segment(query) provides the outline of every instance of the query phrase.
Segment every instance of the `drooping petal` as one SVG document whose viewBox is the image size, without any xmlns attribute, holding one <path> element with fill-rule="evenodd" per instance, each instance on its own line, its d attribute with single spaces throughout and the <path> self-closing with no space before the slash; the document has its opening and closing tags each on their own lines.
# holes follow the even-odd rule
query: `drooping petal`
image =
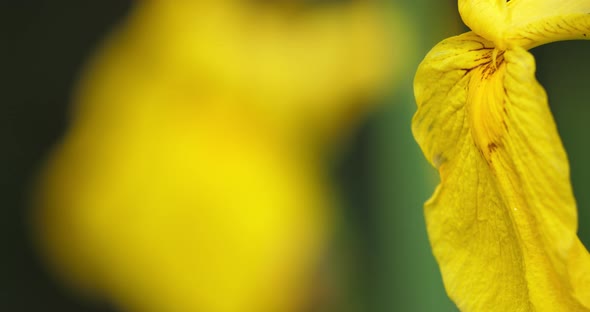
<svg viewBox="0 0 590 312">
<path fill-rule="evenodd" d="M 415 80 L 415 91 L 418 109 L 413 121 L 413 132 L 428 159 L 440 171 L 441 183 L 425 207 L 427 226 L 434 254 L 440 266 L 447 291 L 462 311 L 590 311 L 590 256 L 577 237 L 577 212 L 569 178 L 569 165 L 548 106 L 546 94 L 535 78 L 535 65 L 533 57 L 521 47 L 495 53 L 492 43 L 471 32 L 444 41 L 434 48 L 419 67 Z"/>
<path fill-rule="evenodd" d="M 461 15 L 466 25 L 479 35 L 493 42 L 501 49 L 513 46 L 519 46 L 527 49 L 550 42 L 563 40 L 586 39 L 590 36 L 590 1 L 582 0 L 459 0 L 459 7 Z"/>
</svg>

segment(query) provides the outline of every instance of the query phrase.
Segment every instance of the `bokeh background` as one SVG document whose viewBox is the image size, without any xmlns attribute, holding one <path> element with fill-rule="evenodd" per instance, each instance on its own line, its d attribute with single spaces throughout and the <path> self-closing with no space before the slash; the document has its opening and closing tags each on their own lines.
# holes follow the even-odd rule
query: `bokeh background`
<svg viewBox="0 0 590 312">
<path fill-rule="evenodd" d="M 342 256 L 333 265 L 344 268 L 342 281 L 348 290 L 344 305 L 349 311 L 370 312 L 399 311 L 457 311 L 444 292 L 437 267 L 429 248 L 422 212 L 422 204 L 431 195 L 437 180 L 436 172 L 428 166 L 411 135 L 410 124 L 415 107 L 412 92 L 412 81 L 415 68 L 427 51 L 440 40 L 465 30 L 456 11 L 456 2 L 451 0 L 391 0 L 408 19 L 412 42 L 394 42 L 400 49 L 411 44 L 414 51 L 403 61 L 406 65 L 400 82 L 378 101 L 376 109 L 368 115 L 340 149 L 330 171 L 342 204 L 339 211 L 344 221 L 342 229 L 338 231 L 337 246 Z M 118 311 L 106 304 L 82 300 L 65 289 L 49 274 L 31 242 L 31 230 L 28 223 L 31 185 L 48 152 L 67 129 L 67 111 L 72 90 L 86 61 L 102 40 L 129 11 L 132 2 L 120 0 L 86 1 L 63 0 L 57 1 L 3 1 L 0 5 L 1 58 L 0 151 L 0 243 L 0 311 L 30 312 L 37 311 Z M 533 49 L 538 65 L 538 78 L 547 89 L 556 120 L 571 162 L 572 179 L 579 206 L 580 235 L 586 246 L 590 246 L 590 148 L 586 138 L 590 131 L 590 106 L 588 102 L 590 81 L 590 42 L 561 42 Z"/>
</svg>

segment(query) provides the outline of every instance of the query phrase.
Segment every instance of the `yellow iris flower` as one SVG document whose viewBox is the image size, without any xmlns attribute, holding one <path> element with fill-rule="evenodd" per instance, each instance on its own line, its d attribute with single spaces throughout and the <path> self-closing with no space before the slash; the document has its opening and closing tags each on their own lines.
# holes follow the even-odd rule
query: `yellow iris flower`
<svg viewBox="0 0 590 312">
<path fill-rule="evenodd" d="M 535 78 L 535 60 L 527 49 L 553 41 L 575 39 L 587 39 L 590 35 L 590 0 L 459 0 L 459 9 L 464 22 L 472 31 L 443 41 L 432 49 L 418 68 L 415 80 L 415 92 L 418 108 L 413 120 L 413 133 L 429 162 L 439 170 L 441 181 L 433 196 L 425 205 L 426 222 L 433 252 L 439 264 L 447 292 L 462 311 L 590 311 L 590 255 L 577 237 L 577 212 L 570 182 L 568 161 L 549 108 L 545 91 Z"/>
<path fill-rule="evenodd" d="M 111 301 L 126 311 L 181 312 L 193 311 L 224 312 L 305 311 L 313 288 L 315 271 L 330 232 L 331 200 L 320 169 L 322 159 L 310 138 L 319 137 L 323 143 L 333 139 L 362 108 L 357 100 L 377 91 L 392 70 L 387 28 L 380 8 L 372 2 L 361 1 L 312 9 L 288 10 L 280 5 L 253 4 L 243 1 L 139 1 L 128 19 L 120 26 L 90 65 L 76 97 L 71 129 L 53 154 L 41 180 L 35 218 L 40 244 L 55 269 L 74 287 Z"/>
</svg>

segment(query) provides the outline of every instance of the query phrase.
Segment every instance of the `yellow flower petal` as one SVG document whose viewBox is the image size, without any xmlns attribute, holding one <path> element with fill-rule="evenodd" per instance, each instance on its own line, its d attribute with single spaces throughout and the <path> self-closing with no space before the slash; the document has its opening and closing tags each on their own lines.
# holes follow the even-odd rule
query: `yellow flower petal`
<svg viewBox="0 0 590 312">
<path fill-rule="evenodd" d="M 493 42 L 499 47 L 504 48 L 504 32 L 508 27 L 506 2 L 503 0 L 459 0 L 458 3 L 459 11 L 463 21 L 473 31 L 483 37 Z"/>
<path fill-rule="evenodd" d="M 119 122 L 109 119 L 98 119 L 73 128 L 51 163 L 43 179 L 43 192 L 40 199 L 42 209 L 37 216 L 41 241 L 48 257 L 73 285 L 87 287 L 96 295 L 113 302 L 124 311 L 167 312 L 203 311 L 222 312 L 295 311 L 305 303 L 328 228 L 328 206 L 316 168 L 295 149 L 288 149 L 265 130 L 244 122 L 241 113 L 217 108 L 190 111 L 181 97 L 167 102 L 162 97 L 171 96 L 156 85 L 143 95 L 167 106 L 136 111 L 135 117 Z"/>
<path fill-rule="evenodd" d="M 386 84 L 392 71 L 400 67 L 398 54 L 405 49 L 393 49 L 390 38 L 404 34 L 402 18 L 395 16 L 395 28 L 388 25 L 386 11 L 375 1 L 352 1 L 346 4 L 326 6 L 293 13 L 279 5 L 255 4 L 245 1 L 205 1 L 179 5 L 174 1 L 152 1 L 140 4 L 128 23 L 126 31 L 134 36 L 136 48 L 151 52 L 145 55 L 166 65 L 170 75 L 184 74 L 188 71 L 205 77 L 208 83 L 218 84 L 227 90 L 245 95 L 252 99 L 252 106 L 277 126 L 317 131 L 321 135 L 336 136 L 357 112 L 366 110 L 366 107 L 355 107 L 362 97 L 382 89 Z M 390 29 L 397 29 L 395 34 L 390 33 Z M 348 103 L 352 97 L 356 103 Z"/>
<path fill-rule="evenodd" d="M 314 270 L 329 231 L 331 207 L 317 161 L 320 157 L 299 131 L 335 126 L 356 108 L 342 101 L 345 97 L 370 93 L 386 71 L 383 31 L 376 7 L 367 4 L 331 6 L 320 12 L 307 12 L 296 18 L 276 10 L 262 11 L 242 8 L 234 1 L 214 1 L 196 10 L 168 1 L 144 1 L 100 53 L 84 77 L 76 102 L 73 124 L 62 144 L 57 148 L 43 177 L 37 219 L 42 247 L 59 272 L 75 286 L 84 287 L 130 311 L 184 312 L 189 311 L 226 312 L 293 311 L 305 303 Z"/>
<path fill-rule="evenodd" d="M 542 1 L 522 0 L 513 0 L 508 3 L 509 11 L 510 24 L 509 28 L 505 34 L 507 42 L 529 49 L 536 46 L 551 42 L 563 40 L 586 39 L 590 36 L 590 1 L 584 0 L 546 0 Z"/>
<path fill-rule="evenodd" d="M 562 40 L 583 39 L 590 37 L 590 1 L 584 0 L 465 0 L 459 0 L 459 7 L 461 15 L 466 25 L 479 35 L 495 43 L 498 48 L 502 50 L 510 46 L 519 46 L 527 49 L 550 42 Z"/>
<path fill-rule="evenodd" d="M 415 80 L 415 91 L 418 109 L 413 121 L 413 131 L 428 160 L 440 170 L 441 183 L 425 207 L 428 230 L 434 254 L 440 266 L 447 291 L 462 311 L 590 311 L 590 256 L 577 237 L 577 212 L 570 184 L 568 162 L 549 109 L 545 92 L 536 80 L 534 58 L 525 50 L 517 47 L 498 54 L 494 50 L 494 44 L 471 32 L 442 41 L 427 56 L 419 68 Z"/>
</svg>

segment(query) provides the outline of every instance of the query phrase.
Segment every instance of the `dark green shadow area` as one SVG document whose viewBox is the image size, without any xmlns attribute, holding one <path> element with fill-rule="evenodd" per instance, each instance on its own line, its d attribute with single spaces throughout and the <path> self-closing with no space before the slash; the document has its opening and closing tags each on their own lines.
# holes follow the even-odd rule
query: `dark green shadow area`
<svg viewBox="0 0 590 312">
<path fill-rule="evenodd" d="M 0 232 L 1 248 L 0 259 L 0 311 L 13 312 L 79 312 L 107 312 L 113 310 L 104 304 L 96 304 L 78 299 L 65 291 L 47 274 L 30 241 L 30 230 L 28 222 L 30 187 L 43 159 L 65 130 L 71 91 L 83 64 L 104 36 L 127 12 L 130 1 L 113 0 L 103 1 L 77 1 L 73 0 L 51 1 L 26 1 L 3 1 L 0 5 L 0 29 L 2 40 L 0 59 L 2 71 L 0 82 L 2 87 L 0 111 L 0 139 L 2 143 L 0 155 Z"/>
<path fill-rule="evenodd" d="M 585 246 L 590 247 L 590 161 L 590 146 L 589 142 L 590 126 L 590 58 L 590 41 L 568 41 L 554 43 L 538 47 L 532 51 L 537 61 L 537 78 L 546 89 L 551 107 L 564 145 L 570 161 L 571 177 L 578 206 L 579 228 L 579 235 Z"/>
</svg>

